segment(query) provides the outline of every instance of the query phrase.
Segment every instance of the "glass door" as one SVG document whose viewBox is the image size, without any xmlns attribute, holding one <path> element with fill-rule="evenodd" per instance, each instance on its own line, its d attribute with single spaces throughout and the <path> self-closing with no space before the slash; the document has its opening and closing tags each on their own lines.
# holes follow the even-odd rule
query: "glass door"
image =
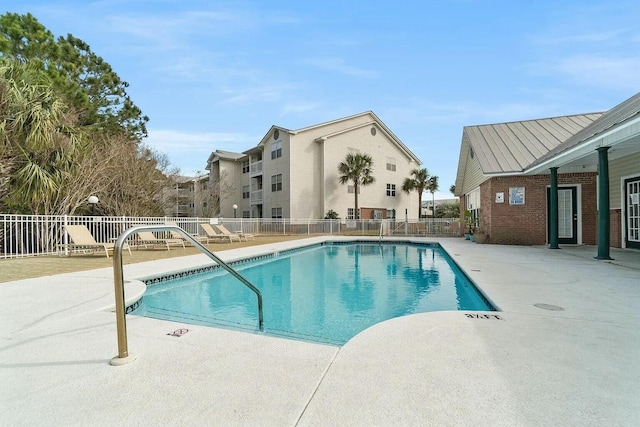
<svg viewBox="0 0 640 427">
<path fill-rule="evenodd" d="M 631 248 L 640 249 L 640 177 L 625 180 L 625 225 L 626 223 L 625 237 L 626 247 Z"/>
</svg>

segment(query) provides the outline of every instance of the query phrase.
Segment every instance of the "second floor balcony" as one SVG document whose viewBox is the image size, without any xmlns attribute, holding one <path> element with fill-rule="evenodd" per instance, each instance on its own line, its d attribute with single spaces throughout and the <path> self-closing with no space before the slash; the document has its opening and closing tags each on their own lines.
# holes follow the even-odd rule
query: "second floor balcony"
<svg viewBox="0 0 640 427">
<path fill-rule="evenodd" d="M 250 175 L 252 176 L 261 175 L 263 170 L 263 162 L 261 161 L 256 161 L 258 162 L 251 163 L 250 166 Z"/>
<path fill-rule="evenodd" d="M 263 190 L 255 190 L 257 191 L 252 191 L 250 197 L 250 203 L 253 205 L 258 204 L 262 204 L 263 202 Z"/>
</svg>

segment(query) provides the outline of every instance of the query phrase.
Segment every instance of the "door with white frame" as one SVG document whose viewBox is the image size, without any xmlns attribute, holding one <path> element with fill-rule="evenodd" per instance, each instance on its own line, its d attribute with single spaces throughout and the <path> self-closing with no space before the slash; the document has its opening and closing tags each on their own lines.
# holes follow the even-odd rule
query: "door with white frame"
<svg viewBox="0 0 640 427">
<path fill-rule="evenodd" d="M 573 186 L 564 186 L 558 188 L 558 243 L 563 244 L 578 244 L 578 212 L 577 187 Z M 551 218 L 550 211 L 550 188 L 547 188 L 547 198 L 548 214 L 547 218 Z M 547 224 L 548 236 L 548 241 L 550 241 L 550 228 Z"/>
<path fill-rule="evenodd" d="M 624 236 L 626 248 L 640 249 L 640 177 L 635 177 L 624 180 L 624 193 L 625 204 L 624 208 L 625 222 L 625 230 Z"/>
</svg>

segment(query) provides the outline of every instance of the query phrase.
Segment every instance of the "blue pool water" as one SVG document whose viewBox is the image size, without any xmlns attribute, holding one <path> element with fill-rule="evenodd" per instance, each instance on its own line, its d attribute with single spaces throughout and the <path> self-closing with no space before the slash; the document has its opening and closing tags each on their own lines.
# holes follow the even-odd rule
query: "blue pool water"
<svg viewBox="0 0 640 427">
<path fill-rule="evenodd" d="M 443 251 L 437 245 L 359 243 L 355 244 L 326 244 L 309 247 L 271 258 L 233 265 L 236 269 L 263 293 L 264 334 L 310 341 L 341 345 L 358 333 L 372 325 L 388 319 L 415 313 L 444 310 L 494 310 Z M 258 316 L 256 295 L 223 269 L 217 269 L 209 272 L 166 281 L 149 286 L 140 305 L 132 314 L 193 324 L 241 329 L 257 332 Z"/>
</svg>

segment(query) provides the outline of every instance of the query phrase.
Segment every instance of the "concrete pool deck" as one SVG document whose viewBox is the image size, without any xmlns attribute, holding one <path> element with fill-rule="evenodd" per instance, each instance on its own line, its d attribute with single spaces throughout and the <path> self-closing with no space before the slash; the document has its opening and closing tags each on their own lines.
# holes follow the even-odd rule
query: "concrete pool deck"
<svg viewBox="0 0 640 427">
<path fill-rule="evenodd" d="M 481 245 L 454 238 L 437 240 L 501 311 L 484 317 L 472 312 L 435 312 L 396 318 L 371 327 L 340 348 L 127 315 L 129 350 L 139 359 L 119 368 L 108 364 L 117 353 L 115 314 L 106 308 L 113 306 L 113 275 L 108 268 L 0 284 L 1 339 L 0 344 L 0 418 L 3 425 L 272 425 L 276 426 L 359 425 L 640 425 L 640 252 L 612 250 L 613 263 L 594 260 L 595 248 L 565 247 L 560 250 L 532 247 Z M 125 279 L 144 277 L 160 271 L 179 270 L 209 262 L 204 254 L 125 266 Z M 277 250 L 300 245 L 300 240 L 216 253 L 227 261 L 265 250 Z M 142 291 L 139 283 L 127 283 L 128 297 Z M 167 335 L 180 327 L 190 331 L 180 337 Z M 564 310 L 539 309 L 535 304 L 554 305 Z M 305 242 L 326 240 L 318 236 Z"/>
</svg>

